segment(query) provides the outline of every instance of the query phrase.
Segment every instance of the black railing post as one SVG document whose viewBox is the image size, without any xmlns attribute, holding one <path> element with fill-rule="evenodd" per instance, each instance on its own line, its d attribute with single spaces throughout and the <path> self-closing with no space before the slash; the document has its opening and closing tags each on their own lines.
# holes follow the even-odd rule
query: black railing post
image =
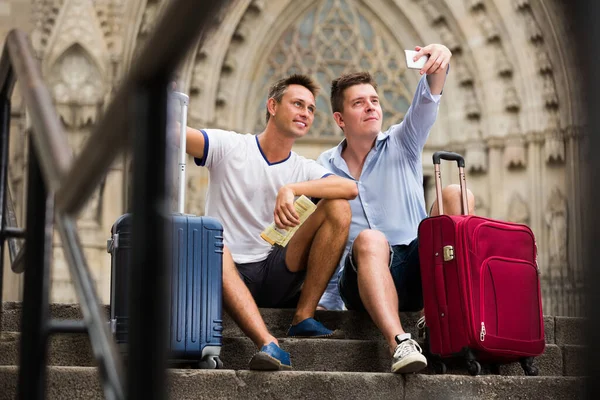
<svg viewBox="0 0 600 400">
<path fill-rule="evenodd" d="M 11 110 L 10 99 L 7 93 L 2 92 L 0 95 L 0 229 L 4 230 L 5 225 L 3 216 L 5 211 L 6 197 L 5 195 L 7 182 L 8 154 L 8 143 L 10 124 L 10 108 Z M 2 302 L 3 294 L 4 255 L 4 235 L 0 235 L 0 303 Z M 2 322 L 2 307 L 0 307 L 0 327 Z"/>
<path fill-rule="evenodd" d="M 146 400 L 166 398 L 166 379 L 165 374 L 167 333 L 167 321 L 166 317 L 168 280 L 166 230 L 168 226 L 167 220 L 166 145 L 167 105 L 167 75 L 163 74 L 156 79 L 142 82 L 132 94 L 134 139 L 134 150 L 132 253 L 130 298 L 128 384 L 128 399 L 141 399 Z"/>
<path fill-rule="evenodd" d="M 19 399 L 43 399 L 45 391 L 47 345 L 47 335 L 49 279 L 49 272 L 52 249 L 53 217 L 53 197 L 48 195 L 45 183 L 43 179 L 37 154 L 32 141 L 30 141 L 29 152 L 27 203 L 27 226 L 26 235 L 27 247 L 25 255 L 25 269 L 20 351 L 19 374 L 17 391 Z"/>
</svg>

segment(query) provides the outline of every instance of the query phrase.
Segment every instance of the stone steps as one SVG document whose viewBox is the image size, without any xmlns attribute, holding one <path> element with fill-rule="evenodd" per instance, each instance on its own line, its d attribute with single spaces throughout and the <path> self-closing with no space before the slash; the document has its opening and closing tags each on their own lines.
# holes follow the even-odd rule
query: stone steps
<svg viewBox="0 0 600 400">
<path fill-rule="evenodd" d="M 391 359 L 386 342 L 378 340 L 316 339 L 280 339 L 280 345 L 291 354 L 293 368 L 298 371 L 367 372 L 389 372 Z M 79 334 L 62 334 L 51 337 L 48 358 L 48 365 L 61 366 L 94 366 L 95 362 L 87 335 Z M 548 344 L 544 353 L 534 361 L 542 376 L 581 375 L 582 370 L 582 346 L 570 346 L 566 349 L 555 344 Z M 221 356 L 225 368 L 236 370 L 247 369 L 248 362 L 256 351 L 254 344 L 248 338 L 225 338 Z M 0 365 L 18 365 L 19 343 L 19 333 L 4 332 L 0 339 Z M 524 375 L 519 363 L 512 363 L 501 366 L 500 371 L 501 375 Z M 457 361 L 449 365 L 451 374 L 467 374 L 466 368 Z M 483 374 L 489 373 L 485 368 Z"/>
<path fill-rule="evenodd" d="M 485 365 L 481 376 L 471 377 L 461 363 L 450 361 L 447 375 L 432 375 L 428 369 L 421 373 L 402 376 L 389 373 L 391 359 L 385 341 L 366 313 L 352 312 L 318 311 L 315 317 L 331 328 L 342 329 L 345 339 L 292 339 L 285 336 L 293 314 L 292 309 L 260 309 L 269 330 L 280 340 L 281 346 L 290 352 L 294 369 L 290 372 L 259 372 L 247 370 L 248 362 L 256 350 L 252 342 L 247 339 L 228 316 L 224 315 L 224 344 L 221 355 L 225 370 L 198 370 L 190 363 L 173 363 L 168 371 L 170 399 L 277 399 L 281 398 L 308 399 L 481 399 L 517 398 L 522 399 L 584 399 L 585 351 L 583 332 L 584 319 L 545 316 L 546 352 L 534 361 L 540 372 L 539 377 L 526 377 L 517 362 L 500 366 L 498 374 L 493 374 Z M 99 377 L 92 354 L 88 336 L 84 334 L 57 334 L 51 336 L 48 357 L 47 399 L 103 399 Z M 0 344 L 0 400 L 15 398 L 18 367 L 21 309 L 21 303 L 3 303 Z M 81 319 L 79 306 L 68 304 L 51 304 L 50 317 L 58 319 Z M 416 336 L 417 313 L 402 313 L 401 318 L 405 329 Z M 104 310 L 108 318 L 108 307 L 104 306 Z"/>
<path fill-rule="evenodd" d="M 170 398 L 181 400 L 190 399 L 345 399 L 496 399 L 584 399 L 584 379 L 576 377 L 557 377 L 459 376 L 455 375 L 433 376 L 418 374 L 403 376 L 386 373 L 333 372 L 308 372 L 302 371 L 280 372 L 259 372 L 226 370 L 212 371 L 171 369 L 168 374 L 169 384 L 168 390 Z M 53 366 L 48 368 L 47 399 L 57 400 L 88 399 L 104 399 L 95 367 L 63 367 Z M 18 368 L 13 366 L 0 366 L 0 400 L 15 399 Z"/>
<path fill-rule="evenodd" d="M 375 340 L 382 339 L 382 335 L 366 313 L 342 311 L 317 311 L 316 318 L 330 328 L 341 329 L 344 333 L 346 339 L 367 340 Z M 561 345 L 584 345 L 584 319 L 580 318 L 546 316 L 544 320 L 546 343 Z M 294 312 L 292 309 L 260 309 L 261 314 L 272 334 L 276 337 L 285 337 Z M 2 331 L 18 332 L 21 318 L 21 303 L 11 302 L 3 302 Z M 51 304 L 50 311 L 51 318 L 64 319 L 82 319 L 78 305 L 68 304 Z M 223 317 L 224 337 L 244 337 L 244 335 L 228 315 L 224 313 Z M 416 313 L 401 313 L 401 321 L 406 331 L 416 336 L 416 322 L 420 315 Z M 108 320 L 108 306 L 103 306 Z"/>
</svg>

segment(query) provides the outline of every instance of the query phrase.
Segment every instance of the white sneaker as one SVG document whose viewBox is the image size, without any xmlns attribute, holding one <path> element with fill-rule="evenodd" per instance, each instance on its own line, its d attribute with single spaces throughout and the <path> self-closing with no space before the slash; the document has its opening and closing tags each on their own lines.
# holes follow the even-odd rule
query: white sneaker
<svg viewBox="0 0 600 400">
<path fill-rule="evenodd" d="M 394 352 L 391 370 L 394 373 L 402 373 L 400 374 L 416 372 L 423 369 L 427 366 L 427 361 L 424 355 L 422 354 L 422 350 L 418 343 L 410 338 L 402 341 L 398 344 Z"/>
</svg>

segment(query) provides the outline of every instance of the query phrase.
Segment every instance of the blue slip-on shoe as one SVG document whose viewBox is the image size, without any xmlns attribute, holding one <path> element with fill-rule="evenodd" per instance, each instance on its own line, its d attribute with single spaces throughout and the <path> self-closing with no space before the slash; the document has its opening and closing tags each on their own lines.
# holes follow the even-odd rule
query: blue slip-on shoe
<svg viewBox="0 0 600 400">
<path fill-rule="evenodd" d="M 288 337 L 301 338 L 333 338 L 339 336 L 340 332 L 337 330 L 333 331 L 329 329 L 327 329 L 324 325 L 312 318 L 307 318 L 299 323 L 290 327 L 287 333 Z"/>
<path fill-rule="evenodd" d="M 289 353 L 283 350 L 273 342 L 272 342 L 267 345 L 264 345 L 259 352 L 254 355 L 250 361 L 249 366 L 249 370 L 273 371 L 282 370 L 291 370 L 292 368 Z"/>
</svg>

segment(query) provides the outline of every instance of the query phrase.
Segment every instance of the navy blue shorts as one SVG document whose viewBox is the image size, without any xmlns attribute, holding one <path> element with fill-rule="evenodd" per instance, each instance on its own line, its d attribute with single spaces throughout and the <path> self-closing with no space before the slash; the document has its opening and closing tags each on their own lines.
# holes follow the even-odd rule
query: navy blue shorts
<svg viewBox="0 0 600 400">
<path fill-rule="evenodd" d="M 261 261 L 243 264 L 236 264 L 237 269 L 240 276 L 248 288 L 256 302 L 258 307 L 271 308 L 294 308 L 299 298 L 301 288 L 306 275 L 306 270 L 295 272 L 291 272 L 287 267 L 285 260 L 287 247 L 282 247 L 278 245 L 274 245 L 266 259 Z"/>
<path fill-rule="evenodd" d="M 423 300 L 419 259 L 418 250 L 418 242 L 415 238 L 409 245 L 398 245 L 390 247 L 390 263 L 389 268 L 397 291 L 399 304 L 399 311 L 419 311 L 423 309 Z M 341 273 L 338 283 L 338 288 L 341 296 L 348 310 L 365 310 L 359 294 L 357 279 L 356 265 L 351 248 L 344 263 L 344 268 Z"/>
</svg>

